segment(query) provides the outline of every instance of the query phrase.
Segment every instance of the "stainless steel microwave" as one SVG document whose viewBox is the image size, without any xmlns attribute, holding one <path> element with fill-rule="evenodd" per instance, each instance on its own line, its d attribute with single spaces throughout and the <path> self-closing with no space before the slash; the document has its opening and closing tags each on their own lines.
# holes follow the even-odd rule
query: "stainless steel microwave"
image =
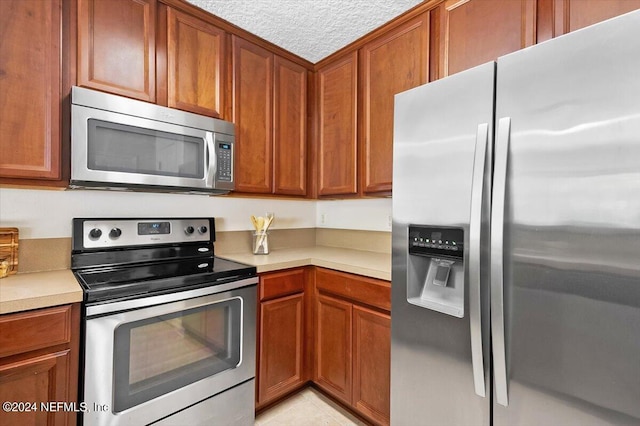
<svg viewBox="0 0 640 426">
<path fill-rule="evenodd" d="M 208 117 L 78 87 L 73 87 L 71 95 L 71 188 L 100 188 L 219 194 L 228 192 L 235 188 L 234 169 L 234 151 L 235 129 L 232 123 Z"/>
</svg>

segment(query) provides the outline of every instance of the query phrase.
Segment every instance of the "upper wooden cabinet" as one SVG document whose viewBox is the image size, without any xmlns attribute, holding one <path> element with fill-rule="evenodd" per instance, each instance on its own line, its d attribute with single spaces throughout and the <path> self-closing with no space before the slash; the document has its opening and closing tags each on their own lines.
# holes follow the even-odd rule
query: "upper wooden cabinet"
<svg viewBox="0 0 640 426">
<path fill-rule="evenodd" d="M 234 36 L 232 40 L 233 50 L 233 121 L 237 125 L 236 142 L 236 191 L 254 193 L 272 193 L 286 195 L 305 195 L 307 186 L 306 165 L 306 138 L 307 72 L 305 68 L 278 56 L 257 45 L 238 37 Z"/>
<path fill-rule="evenodd" d="M 226 87 L 226 32 L 202 20 L 151 0 L 78 0 L 78 63 L 77 84 L 83 86 L 137 99 L 213 117 L 223 116 Z"/>
<path fill-rule="evenodd" d="M 274 146 L 274 193 L 285 195 L 306 195 L 307 191 L 307 69 L 301 66 L 276 55 L 274 59 L 274 126 L 273 130 Z"/>
<path fill-rule="evenodd" d="M 233 120 L 237 127 L 235 153 L 236 191 L 258 193 L 272 193 L 272 168 L 273 154 L 272 131 L 273 125 L 272 118 L 273 96 L 273 54 L 265 49 L 238 37 L 233 36 L 232 40 L 233 48 Z"/>
<path fill-rule="evenodd" d="M 2 31 L 0 48 L 0 178 L 23 178 L 53 180 L 61 178 L 61 44 L 61 1 L 24 0 L 20 1 L 0 1 L 0 27 Z"/>
<path fill-rule="evenodd" d="M 427 82 L 428 70 L 429 13 L 424 13 L 375 39 L 367 44 L 361 49 L 360 60 L 362 102 L 359 116 L 361 120 L 360 145 L 360 181 L 364 193 L 390 192 L 392 184 L 393 124 L 394 95 Z"/>
<path fill-rule="evenodd" d="M 591 0 L 587 1 L 581 0 L 538 0 L 538 5 L 537 9 L 538 19 L 537 37 L 539 42 L 585 27 L 640 8 L 640 0 Z"/>
<path fill-rule="evenodd" d="M 223 116 L 224 98 L 226 83 L 225 73 L 226 67 L 226 32 L 206 22 L 171 8 L 167 8 L 167 86 L 168 106 L 179 109 L 218 118 Z"/>
<path fill-rule="evenodd" d="M 441 78 L 495 59 L 506 54 L 534 44 L 535 38 L 536 0 L 447 0 L 434 10 L 432 21 L 431 64 L 432 68 L 431 79 Z"/>
<path fill-rule="evenodd" d="M 156 0 L 78 0 L 78 62 L 77 85 L 100 90 L 145 101 L 155 102 L 156 96 L 155 42 Z"/>
<path fill-rule="evenodd" d="M 319 140 L 317 149 L 318 187 L 318 196 L 357 194 L 357 93 L 358 87 L 357 80 L 357 52 L 354 51 L 319 69 L 317 73 L 318 119 Z"/>
</svg>

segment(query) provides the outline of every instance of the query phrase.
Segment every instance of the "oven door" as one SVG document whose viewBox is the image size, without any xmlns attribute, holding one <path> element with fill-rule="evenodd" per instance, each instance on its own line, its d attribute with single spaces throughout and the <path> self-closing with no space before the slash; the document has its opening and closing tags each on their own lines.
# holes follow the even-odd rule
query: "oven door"
<svg viewBox="0 0 640 426">
<path fill-rule="evenodd" d="M 72 145 L 71 182 L 75 185 L 118 187 L 155 186 L 168 188 L 177 187 L 205 191 L 214 189 L 216 172 L 216 150 L 213 132 L 109 111 L 77 105 L 72 105 Z"/>
<path fill-rule="evenodd" d="M 91 318 L 92 308 L 87 307 L 84 386 L 84 399 L 87 411 L 84 415 L 84 425 L 118 425 L 147 424 L 163 418 L 254 378 L 255 374 L 255 335 L 257 277 L 229 284 L 111 304 L 117 305 L 129 304 L 127 310 Z M 97 309 L 104 309 L 110 305 L 100 305 Z M 241 288 L 229 289 L 229 285 Z"/>
</svg>

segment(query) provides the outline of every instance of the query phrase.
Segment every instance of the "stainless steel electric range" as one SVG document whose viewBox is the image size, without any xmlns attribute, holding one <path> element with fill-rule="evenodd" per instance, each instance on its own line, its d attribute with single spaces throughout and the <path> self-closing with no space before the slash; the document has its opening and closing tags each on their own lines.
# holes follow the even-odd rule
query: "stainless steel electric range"
<svg viewBox="0 0 640 426">
<path fill-rule="evenodd" d="M 82 401 L 87 405 L 81 419 L 85 425 L 253 424 L 254 416 L 257 277 L 256 268 L 214 256 L 215 223 L 213 218 L 179 218 L 111 219 L 80 218 L 73 220 L 72 269 L 84 291 Z"/>
</svg>

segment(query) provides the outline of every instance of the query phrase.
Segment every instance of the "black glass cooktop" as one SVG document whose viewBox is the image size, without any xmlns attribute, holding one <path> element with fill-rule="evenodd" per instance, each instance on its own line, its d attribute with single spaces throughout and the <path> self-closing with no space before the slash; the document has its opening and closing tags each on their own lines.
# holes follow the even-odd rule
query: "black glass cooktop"
<svg viewBox="0 0 640 426">
<path fill-rule="evenodd" d="M 95 267 L 85 266 L 74 271 L 75 275 L 84 290 L 86 302 L 112 301 L 166 293 L 222 284 L 228 282 L 256 276 L 256 268 L 251 266 L 216 257 L 208 256 L 189 258 L 167 259 L 155 250 L 145 254 L 137 254 L 144 256 L 148 255 L 148 263 L 138 261 L 134 264 L 124 264 L 117 262 L 122 254 L 112 253 L 114 263 L 104 262 Z M 161 262 L 157 262 L 158 258 L 165 259 Z"/>
</svg>

